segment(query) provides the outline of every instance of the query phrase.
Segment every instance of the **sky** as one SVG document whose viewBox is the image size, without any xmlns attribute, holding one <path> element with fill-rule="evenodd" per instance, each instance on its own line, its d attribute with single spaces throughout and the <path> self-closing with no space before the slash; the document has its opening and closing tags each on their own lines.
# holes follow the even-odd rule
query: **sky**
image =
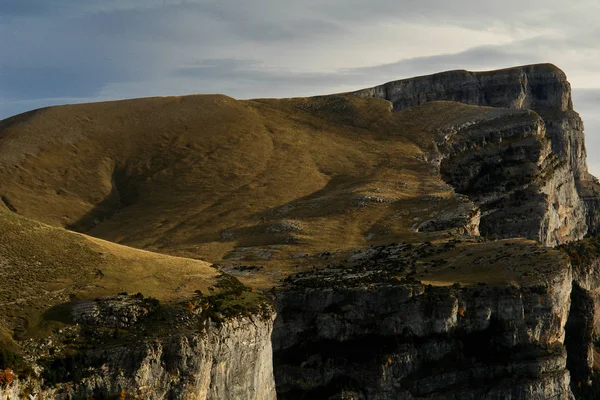
<svg viewBox="0 0 600 400">
<path fill-rule="evenodd" d="M 511 0 L 496 1 L 478 0 L 292 0 L 0 0 L 0 119 L 25 111 L 49 105 L 152 96 L 204 93 L 222 93 L 237 98 L 306 96 L 352 90 L 403 78 L 454 69 L 485 70 L 541 62 L 552 62 L 566 72 L 573 88 L 574 104 L 584 119 L 590 170 L 600 176 L 600 117 L 596 111 L 600 105 L 600 6 L 599 1 Z"/>
</svg>

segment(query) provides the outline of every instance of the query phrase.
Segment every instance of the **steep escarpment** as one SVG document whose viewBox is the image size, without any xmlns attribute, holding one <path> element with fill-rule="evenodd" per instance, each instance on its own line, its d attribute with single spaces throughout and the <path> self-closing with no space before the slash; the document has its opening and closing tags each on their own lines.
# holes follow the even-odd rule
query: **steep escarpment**
<svg viewBox="0 0 600 400">
<path fill-rule="evenodd" d="M 356 96 L 383 98 L 392 102 L 394 109 L 398 111 L 428 102 L 441 100 L 458 102 L 473 105 L 508 108 L 529 109 L 539 113 L 549 124 L 549 134 L 553 152 L 569 159 L 574 172 L 578 177 L 587 173 L 583 128 L 579 115 L 573 111 L 573 104 L 570 85 L 564 72 L 552 64 L 537 64 L 534 65 L 482 72 L 471 72 L 462 70 L 445 72 L 432 75 L 391 82 L 373 88 L 352 92 Z"/>
<path fill-rule="evenodd" d="M 600 239 L 596 235 L 583 240 L 560 246 L 570 257 L 573 267 L 574 277 L 571 310 L 567 327 L 567 335 L 565 343 L 569 352 L 568 364 L 574 382 L 573 386 L 578 398 L 585 399 L 596 399 L 600 383 L 597 372 L 598 361 L 598 339 L 600 331 Z"/>
<path fill-rule="evenodd" d="M 173 333 L 167 336 L 148 340 L 139 337 L 128 342 L 122 338 L 100 347 L 96 342 L 95 347 L 82 353 L 61 355 L 51 352 L 59 346 L 47 337 L 42 347 L 46 352 L 50 351 L 46 365 L 41 370 L 41 379 L 17 379 L 5 386 L 0 385 L 0 395 L 3 399 L 16 400 L 28 395 L 54 399 L 117 398 L 154 399 L 255 399 L 274 400 L 276 396 L 273 378 L 271 343 L 272 316 L 239 316 L 225 319 L 218 324 L 209 323 L 204 330 L 188 334 L 178 325 L 172 325 Z M 70 332 L 75 339 L 78 333 Z"/>
<path fill-rule="evenodd" d="M 296 275 L 278 297 L 279 312 L 274 337 L 276 380 L 281 396 L 292 399 L 316 397 L 347 398 L 524 399 L 573 398 L 594 398 L 593 379 L 595 327 L 597 323 L 598 266 L 541 249 L 515 253 L 512 242 L 468 246 L 485 252 L 485 256 L 462 248 L 463 257 L 451 253 L 448 242 L 442 250 L 430 246 L 416 251 L 405 245 L 369 249 L 328 270 Z M 480 207 L 479 231 L 488 238 L 527 236 L 549 246 L 574 241 L 576 248 L 590 246 L 576 241 L 595 228 L 595 179 L 587 173 L 582 122 L 573 110 L 569 85 L 563 72 L 548 64 L 482 73 L 456 71 L 400 81 L 353 93 L 358 96 L 388 99 L 399 114 L 416 115 L 430 124 L 422 128 L 439 134 L 427 160 L 438 167 L 442 178 Z M 442 112 L 436 105 L 440 100 L 492 107 L 496 110 L 462 119 Z"/>
<path fill-rule="evenodd" d="M 275 315 L 272 307 L 263 297 L 250 291 L 234 279 L 223 275 L 206 296 L 199 290 L 196 297 L 186 302 L 162 304 L 154 298 L 145 298 L 142 294 L 130 295 L 125 294 L 85 301 L 77 300 L 50 309 L 47 324 L 58 317 L 67 324 L 36 334 L 26 335 L 19 340 L 19 352 L 21 370 L 12 365 L 2 373 L 14 370 L 11 380 L 6 380 L 4 374 L 0 386 L 0 395 L 3 399 L 16 400 L 28 395 L 54 399 L 119 398 L 146 399 L 276 399 L 272 370 L 271 332 Z M 7 363 L 3 350 L 2 362 Z"/>
<path fill-rule="evenodd" d="M 15 400 L 27 397 L 55 399 L 117 398 L 123 393 L 128 398 L 159 399 L 224 398 L 275 399 L 270 338 L 274 311 L 263 296 L 201 261 L 172 257 L 128 248 L 29 220 L 0 208 L 0 305 L 0 395 L 2 399 Z M 129 296 L 126 291 L 139 294 Z"/>
<path fill-rule="evenodd" d="M 482 235 L 493 238 L 501 238 L 521 236 L 535 239 L 548 246 L 553 246 L 564 242 L 581 238 L 587 231 L 585 208 L 577 193 L 574 175 L 568 163 L 564 159 L 552 152 L 544 121 L 538 114 L 529 110 L 514 110 L 502 108 L 489 108 L 477 115 L 438 115 L 441 107 L 433 102 L 404 111 L 399 114 L 419 115 L 419 120 L 428 121 L 429 125 L 422 128 L 436 132 L 437 136 L 430 161 L 439 167 L 442 178 L 454 187 L 457 192 L 467 195 L 479 208 L 481 213 L 479 229 Z"/>
<path fill-rule="evenodd" d="M 587 171 L 583 124 L 578 114 L 573 109 L 570 85 L 563 71 L 550 64 L 540 64 L 501 70 L 484 72 L 453 71 L 392 82 L 372 88 L 353 92 L 356 96 L 382 98 L 392 101 L 394 109 L 398 111 L 433 101 L 446 100 L 481 106 L 534 110 L 543 119 L 546 133 L 550 142 L 552 152 L 567 164 L 569 173 L 573 175 L 575 190 L 569 188 L 561 196 L 570 196 L 569 202 L 573 209 L 567 213 L 578 217 L 576 227 L 562 239 L 551 238 L 548 242 L 562 242 L 579 238 L 588 230 L 593 231 L 597 230 L 597 204 L 585 194 L 593 187 L 597 189 L 597 182 Z M 584 219 L 579 216 L 582 209 L 586 210 Z M 552 220 L 557 216 L 548 215 L 545 219 Z M 561 181 L 560 186 L 571 183 Z"/>
<path fill-rule="evenodd" d="M 535 109 L 554 109 L 560 112 L 565 112 L 573 109 L 570 87 L 565 74 L 558 68 L 551 64 L 538 64 L 533 65 L 483 72 L 471 72 L 462 70 L 443 72 L 431 75 L 390 82 L 382 85 L 353 92 L 353 94 L 360 96 L 384 98 L 392 102 L 395 110 L 410 108 L 427 102 L 443 100 L 460 102 L 466 104 L 496 107 Z"/>
<path fill-rule="evenodd" d="M 401 245 L 370 250 L 353 258 L 362 261 L 353 267 L 337 267 L 329 270 L 299 275 L 288 280 L 288 287 L 278 295 L 279 311 L 273 338 L 275 371 L 279 399 L 318 398 L 389 399 L 492 399 L 499 398 L 526 399 L 571 398 L 570 379 L 564 342 L 571 295 L 572 273 L 568 260 L 557 252 L 546 252 L 519 241 L 502 241 L 484 245 L 425 245 L 417 248 Z M 484 264 L 485 272 L 474 272 L 471 262 Z M 497 273 L 512 284 L 503 284 L 494 279 Z M 449 283 L 463 280 L 467 285 Z M 540 264 L 531 265 L 534 256 Z M 488 257 L 483 263 L 478 257 Z M 455 256 L 463 253 L 464 260 Z"/>
</svg>

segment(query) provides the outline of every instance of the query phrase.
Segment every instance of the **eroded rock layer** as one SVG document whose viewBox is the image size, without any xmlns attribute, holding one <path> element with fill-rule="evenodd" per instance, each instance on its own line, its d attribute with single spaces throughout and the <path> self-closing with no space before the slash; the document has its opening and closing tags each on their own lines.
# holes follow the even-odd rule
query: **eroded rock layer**
<svg viewBox="0 0 600 400">
<path fill-rule="evenodd" d="M 391 82 L 376 87 L 353 92 L 357 96 L 383 98 L 391 101 L 396 111 L 416 106 L 427 102 L 445 100 L 474 105 L 506 108 L 529 109 L 541 115 L 548 124 L 548 133 L 552 143 L 552 151 L 568 158 L 577 176 L 585 174 L 587 170 L 583 128 L 583 124 L 578 114 L 574 112 L 570 85 L 564 72 L 552 64 L 538 64 L 527 66 L 483 72 L 471 72 L 462 70 L 445 72 L 432 75 Z"/>
<path fill-rule="evenodd" d="M 382 98 L 392 102 L 394 110 L 398 111 L 433 101 L 453 101 L 474 105 L 504 108 L 532 110 L 541 117 L 542 135 L 549 139 L 551 152 L 560 160 L 544 173 L 546 182 L 533 189 L 533 193 L 524 193 L 525 197 L 544 197 L 549 200 L 542 208 L 531 210 L 537 221 L 537 229 L 514 230 L 515 226 L 510 220 L 520 219 L 519 215 L 508 216 L 509 222 L 507 226 L 500 226 L 494 222 L 491 231 L 498 230 L 501 236 L 521 235 L 540 240 L 548 246 L 581 238 L 588 230 L 596 231 L 598 222 L 598 206 L 591 196 L 583 195 L 598 187 L 597 181 L 587 171 L 583 124 L 579 116 L 573 109 L 570 85 L 563 71 L 551 64 L 539 64 L 502 70 L 483 72 L 453 71 L 392 82 L 379 86 L 354 92 L 356 96 Z M 510 168 L 510 164 L 497 155 L 494 162 L 488 157 L 488 165 L 494 165 L 500 168 Z M 457 191 L 466 190 L 459 184 Z M 472 154 L 470 158 L 477 158 L 478 154 Z"/>
<path fill-rule="evenodd" d="M 568 241 L 580 239 L 587 231 L 585 208 L 579 197 L 571 168 L 564 160 L 551 151 L 544 122 L 536 113 L 528 110 L 519 111 L 504 109 L 495 109 L 476 118 L 463 121 L 454 121 L 438 130 L 442 136 L 438 142 L 440 154 L 440 171 L 443 179 L 454 187 L 457 192 L 465 194 L 480 206 L 481 214 L 479 230 L 483 235 L 493 238 L 502 238 L 522 236 L 538 240 L 549 247 Z"/>
<path fill-rule="evenodd" d="M 0 384 L 0 398 L 8 400 L 22 399 L 24 394 L 50 399 L 125 398 L 154 400 L 163 399 L 225 399 L 272 400 L 276 399 L 272 362 L 271 337 L 273 316 L 269 317 L 254 316 L 229 318 L 217 324 L 209 323 L 205 330 L 197 329 L 196 333 L 178 333 L 182 329 L 173 324 L 173 334 L 152 340 L 137 339 L 133 342 L 107 344 L 75 356 L 53 357 L 52 363 L 42 370 L 42 380 L 16 380 L 6 386 Z"/>
<path fill-rule="evenodd" d="M 558 255 L 553 256 L 556 265 L 536 267 L 530 274 L 540 273 L 540 279 L 521 278 L 522 286 L 479 284 L 463 287 L 459 285 L 437 287 L 425 284 L 427 277 L 383 280 L 386 270 L 404 259 L 392 247 L 378 253 L 379 269 L 346 268 L 301 275 L 289 280 L 289 287 L 278 296 L 279 312 L 273 337 L 275 372 L 279 398 L 286 399 L 314 398 L 391 399 L 572 399 L 564 340 L 569 310 L 573 278 L 569 261 Z M 505 260 L 499 263 L 490 262 L 490 276 L 516 261 L 517 256 L 501 255 Z M 426 274 L 435 274 L 447 268 L 428 265 Z M 498 256 L 501 248 L 490 247 L 487 254 Z M 521 244 L 507 242 L 505 248 Z M 445 252 L 439 249 L 437 256 L 443 257 Z"/>
</svg>

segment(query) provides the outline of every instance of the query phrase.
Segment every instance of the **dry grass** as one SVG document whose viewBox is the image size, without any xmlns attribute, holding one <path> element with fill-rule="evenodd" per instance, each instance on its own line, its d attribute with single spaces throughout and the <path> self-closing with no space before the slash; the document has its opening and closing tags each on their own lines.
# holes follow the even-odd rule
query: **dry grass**
<svg viewBox="0 0 600 400">
<path fill-rule="evenodd" d="M 300 253 L 316 253 L 405 240 L 413 242 L 439 238 L 444 233 L 418 234 L 411 229 L 415 222 L 455 208 L 458 202 L 451 188 L 442 182 L 428 159 L 437 127 L 460 123 L 495 110 L 446 102 L 431 103 L 398 113 L 391 112 L 388 101 L 339 96 L 275 100 L 238 101 L 224 96 L 185 96 L 54 107 L 0 123 L 0 194 L 8 206 L 22 215 L 57 226 L 70 227 L 110 241 L 152 251 L 222 263 L 265 265 L 267 272 L 245 277 L 247 283 L 264 288 L 307 264 L 294 256 Z M 296 221 L 302 228 L 296 232 L 277 232 L 271 227 L 283 221 Z"/>
<path fill-rule="evenodd" d="M 417 264 L 417 276 L 423 283 L 438 286 L 446 286 L 458 283 L 466 286 L 481 283 L 489 285 L 500 285 L 511 284 L 515 286 L 532 286 L 550 281 L 568 265 L 568 258 L 563 252 L 542 248 L 535 241 L 523 239 L 507 239 L 482 243 L 467 243 L 459 245 L 439 255 L 422 259 L 419 263 L 426 263 L 433 260 L 444 260 L 444 263 L 434 268 L 424 269 Z"/>
<path fill-rule="evenodd" d="M 115 294 L 120 292 L 141 293 L 167 301 L 192 296 L 196 289 L 204 290 L 215 283 L 218 272 L 205 262 L 157 254 L 126 247 L 29 220 L 7 211 L 0 210 L 0 308 L 0 322 L 10 328 L 29 329 L 32 321 L 38 321 L 42 313 L 51 306 L 67 301 L 74 297 L 81 299 Z"/>
<path fill-rule="evenodd" d="M 413 241 L 428 240 L 440 235 L 415 234 L 411 229 L 416 218 L 425 219 L 457 206 L 453 191 L 439 179 L 436 170 L 427 160 L 432 149 L 433 127 L 489 113 L 494 110 L 445 102 L 433 103 L 399 113 L 391 113 L 388 101 L 337 96 L 275 100 L 238 101 L 219 95 L 156 98 L 47 108 L 0 123 L 0 194 L 8 206 L 22 215 L 56 226 L 69 227 L 103 239 L 133 247 L 212 262 L 263 264 L 271 271 L 246 281 L 256 286 L 269 286 L 303 263 L 292 256 L 300 252 L 314 253 L 403 240 Z M 303 228 L 298 232 L 273 232 L 272 225 L 287 220 L 297 221 Z M 434 205 L 426 202 L 434 196 L 438 200 Z"/>
</svg>

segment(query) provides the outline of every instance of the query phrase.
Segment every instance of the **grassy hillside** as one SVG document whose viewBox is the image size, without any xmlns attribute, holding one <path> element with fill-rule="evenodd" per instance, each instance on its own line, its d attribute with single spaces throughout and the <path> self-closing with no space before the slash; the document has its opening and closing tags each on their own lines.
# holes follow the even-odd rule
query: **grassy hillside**
<svg viewBox="0 0 600 400">
<path fill-rule="evenodd" d="M 415 233 L 417 223 L 456 209 L 465 203 L 439 178 L 437 169 L 430 163 L 436 128 L 490 113 L 492 109 L 439 101 L 397 113 L 391 112 L 390 103 L 382 100 L 339 96 L 294 99 L 238 101 L 222 95 L 155 98 L 53 107 L 17 116 L 0 122 L 0 196 L 4 207 L 24 216 L 54 226 L 68 228 L 116 243 L 168 254 L 220 263 L 225 269 L 243 265 L 265 266 L 266 271 L 246 277 L 246 282 L 259 286 L 270 286 L 296 269 L 315 265 L 320 260 L 303 256 L 395 241 L 425 241 L 447 237 L 447 232 Z"/>
<path fill-rule="evenodd" d="M 0 319 L 0 326 L 22 332 L 35 327 L 44 312 L 54 305 L 66 302 L 72 299 L 86 299 L 126 292 L 133 293 L 141 292 L 145 295 L 168 301 L 192 296 L 195 290 L 205 290 L 215 283 L 219 273 L 205 262 L 157 254 L 126 247 L 29 220 L 7 211 L 0 210 Z"/>
</svg>

